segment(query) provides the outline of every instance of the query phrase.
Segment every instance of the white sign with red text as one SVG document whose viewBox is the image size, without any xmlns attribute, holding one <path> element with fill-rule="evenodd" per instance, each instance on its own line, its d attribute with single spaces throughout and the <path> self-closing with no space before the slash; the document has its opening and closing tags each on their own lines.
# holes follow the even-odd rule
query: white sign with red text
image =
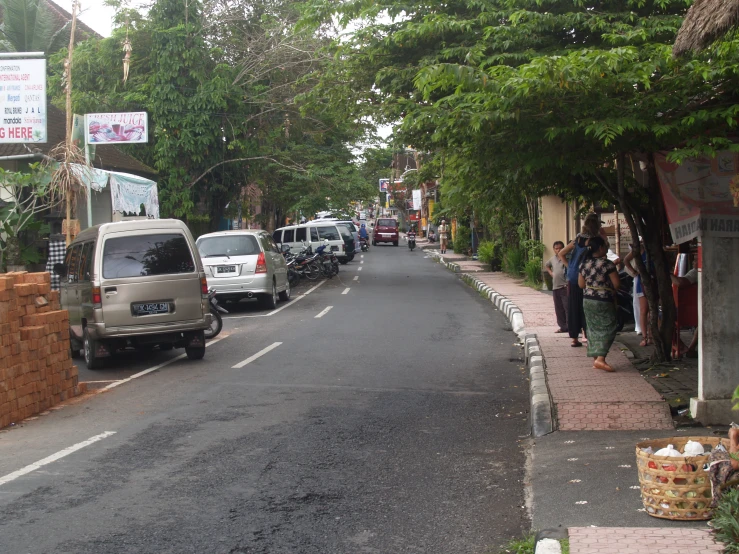
<svg viewBox="0 0 739 554">
<path fill-rule="evenodd" d="M 46 86 L 46 59 L 28 59 L 26 60 L 0 60 L 0 114 L 2 118 L 0 122 L 0 143 L 47 143 L 47 120 L 46 109 L 47 105 Z"/>
<path fill-rule="evenodd" d="M 87 144 L 100 144 L 111 143 L 115 144 L 128 143 L 148 143 L 148 120 L 146 112 L 129 112 L 127 113 L 100 113 L 86 114 L 85 135 Z"/>
</svg>

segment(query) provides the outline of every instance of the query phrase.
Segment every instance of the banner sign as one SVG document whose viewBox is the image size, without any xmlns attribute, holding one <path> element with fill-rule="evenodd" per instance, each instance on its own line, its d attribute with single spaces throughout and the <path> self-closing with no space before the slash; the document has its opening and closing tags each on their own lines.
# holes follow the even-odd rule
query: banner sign
<svg viewBox="0 0 739 554">
<path fill-rule="evenodd" d="M 739 154 L 726 151 L 717 154 L 716 158 L 703 158 L 687 160 L 681 165 L 668 162 L 664 155 L 655 154 L 654 158 L 673 241 L 677 244 L 686 242 L 696 237 L 706 236 L 739 238 Z"/>
<path fill-rule="evenodd" d="M 123 143 L 148 143 L 148 120 L 146 112 L 132 112 L 130 113 L 103 113 L 85 114 L 85 139 L 88 144 Z"/>
<path fill-rule="evenodd" d="M 154 181 L 147 180 L 136 176 L 111 172 L 110 181 L 112 204 L 112 210 L 125 213 L 139 214 L 141 205 L 143 204 L 148 218 L 159 219 L 159 205 L 157 185 Z"/>
<path fill-rule="evenodd" d="M 418 189 L 412 191 L 413 206 L 412 210 L 421 210 L 422 204 L 421 195 L 421 191 L 422 190 Z"/>
<path fill-rule="evenodd" d="M 0 143 L 47 143 L 47 125 L 46 66 L 46 59 L 29 59 L 27 60 L 0 60 L 0 102 L 2 117 L 2 121 L 0 125 Z"/>
<path fill-rule="evenodd" d="M 387 192 L 388 190 L 389 183 L 389 179 L 379 179 L 379 188 L 381 192 Z"/>
</svg>

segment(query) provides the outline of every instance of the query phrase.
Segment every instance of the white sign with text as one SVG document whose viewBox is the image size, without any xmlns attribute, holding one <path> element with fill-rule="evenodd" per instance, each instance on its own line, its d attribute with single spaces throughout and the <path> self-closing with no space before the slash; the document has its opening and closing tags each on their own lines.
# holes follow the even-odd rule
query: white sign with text
<svg viewBox="0 0 739 554">
<path fill-rule="evenodd" d="M 46 59 L 30 59 L 26 60 L 0 60 L 0 111 L 2 118 L 0 125 L 0 143 L 47 143 L 47 125 L 46 66 Z"/>
</svg>

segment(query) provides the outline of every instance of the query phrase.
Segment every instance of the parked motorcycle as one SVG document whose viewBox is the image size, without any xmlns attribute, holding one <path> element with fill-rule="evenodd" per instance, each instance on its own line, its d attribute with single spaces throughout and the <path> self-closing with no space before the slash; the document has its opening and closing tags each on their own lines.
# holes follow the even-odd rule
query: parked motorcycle
<svg viewBox="0 0 739 554">
<path fill-rule="evenodd" d="M 216 297 L 216 293 L 215 289 L 211 288 L 208 293 L 208 298 L 210 310 L 212 315 L 211 324 L 204 332 L 205 339 L 212 339 L 218 335 L 221 332 L 223 325 L 221 313 L 228 313 L 227 310 L 219 305 Z"/>
</svg>

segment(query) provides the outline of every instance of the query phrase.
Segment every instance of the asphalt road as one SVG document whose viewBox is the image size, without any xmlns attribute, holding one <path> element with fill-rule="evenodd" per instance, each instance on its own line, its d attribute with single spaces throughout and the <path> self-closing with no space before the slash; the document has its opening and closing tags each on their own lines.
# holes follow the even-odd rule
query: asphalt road
<svg viewBox="0 0 739 554">
<path fill-rule="evenodd" d="M 379 246 L 341 269 L 340 274 L 272 315 L 244 306 L 227 318 L 222 340 L 209 346 L 204 361 L 172 360 L 182 351 L 129 355 L 110 369 L 94 372 L 95 380 L 113 381 L 168 360 L 170 364 L 112 389 L 74 402 L 0 434 L 0 553 L 400 553 L 497 553 L 499 546 L 529 529 L 524 502 L 525 454 L 528 432 L 528 394 L 519 349 L 504 317 L 461 281 L 417 250 Z"/>
</svg>

